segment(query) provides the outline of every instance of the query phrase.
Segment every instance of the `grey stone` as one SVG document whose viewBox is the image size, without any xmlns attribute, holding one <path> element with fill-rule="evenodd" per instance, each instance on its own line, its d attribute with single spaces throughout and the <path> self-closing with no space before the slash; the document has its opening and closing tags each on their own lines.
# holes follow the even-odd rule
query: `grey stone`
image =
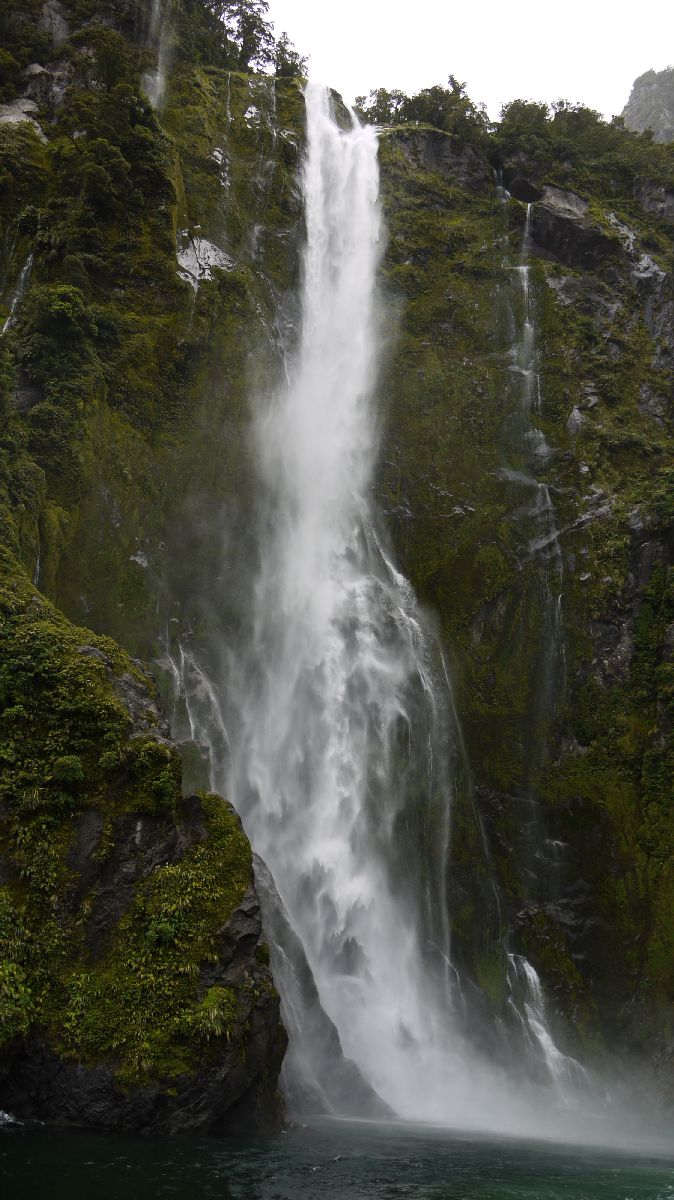
<svg viewBox="0 0 674 1200">
<path fill-rule="evenodd" d="M 628 128 L 641 132 L 650 129 L 654 134 L 655 142 L 665 143 L 674 141 L 674 67 L 671 66 L 659 72 L 650 69 L 635 80 L 628 102 L 623 111 L 623 117 Z"/>
</svg>

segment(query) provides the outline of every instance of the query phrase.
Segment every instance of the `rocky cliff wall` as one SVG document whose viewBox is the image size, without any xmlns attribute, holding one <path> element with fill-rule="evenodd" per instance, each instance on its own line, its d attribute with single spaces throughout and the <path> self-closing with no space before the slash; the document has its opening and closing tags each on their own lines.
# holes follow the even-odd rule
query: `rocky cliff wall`
<svg viewBox="0 0 674 1200">
<path fill-rule="evenodd" d="M 217 156 L 230 104 L 246 111 L 256 83 L 246 77 L 219 77 L 218 111 L 206 112 L 217 91 L 205 71 L 191 67 L 186 95 L 176 66 L 174 124 L 162 129 L 138 83 L 154 59 L 139 7 L 54 5 L 2 8 L 17 59 L 40 57 L 10 88 L 20 96 L 0 110 L 2 287 L 0 492 L 2 560 L 2 715 L 0 801 L 0 1105 L 18 1116 L 110 1128 L 227 1132 L 279 1126 L 277 1081 L 286 1041 L 260 928 L 249 847 L 235 814 L 216 796 L 182 799 L 182 766 L 145 667 L 79 624 L 113 635 L 133 653 L 154 654 L 161 630 L 162 538 L 179 492 L 181 513 L 209 434 L 203 416 L 204 380 L 217 373 L 227 423 L 242 444 L 240 412 L 247 374 L 241 327 L 261 319 L 251 270 L 232 268 L 231 251 L 248 238 L 264 183 L 257 175 L 257 127 L 237 157 L 241 210 L 224 218 L 211 196 L 223 197 L 226 166 Z M 236 491 L 237 443 L 209 471 L 211 504 Z M 201 236 L 207 221 L 219 244 Z M 198 199 L 188 212 L 186 185 Z"/>
<path fill-rule="evenodd" d="M 641 132 L 648 130 L 652 131 L 656 142 L 667 143 L 674 141 L 674 68 L 670 67 L 660 72 L 649 70 L 635 80 L 628 102 L 623 111 L 622 115 L 628 128 Z"/>
<path fill-rule="evenodd" d="M 457 952 L 497 1006 L 507 1002 L 501 931 L 505 920 L 511 948 L 530 957 L 555 1000 L 557 1035 L 571 1053 L 600 1054 L 619 1045 L 666 1058 L 671 1016 L 671 838 L 672 834 L 671 649 L 672 278 L 672 227 L 665 211 L 647 203 L 656 185 L 637 177 L 625 188 L 584 177 L 586 163 L 545 162 L 545 152 L 483 155 L 481 174 L 448 137 L 440 154 L 437 134 L 405 132 L 382 140 L 384 192 L 390 231 L 386 276 L 392 295 L 403 296 L 400 328 L 382 392 L 385 416 L 380 492 L 403 568 L 443 627 L 470 772 L 455 814 L 452 920 Z M 520 359 L 524 302 L 521 272 L 526 253 L 535 336 L 536 409 L 524 423 Z M 498 879 L 503 906 L 485 922 L 491 873 Z M 523 201 L 494 187 L 493 163 Z M 554 509 L 554 521 L 541 525 L 541 489 Z"/>
</svg>

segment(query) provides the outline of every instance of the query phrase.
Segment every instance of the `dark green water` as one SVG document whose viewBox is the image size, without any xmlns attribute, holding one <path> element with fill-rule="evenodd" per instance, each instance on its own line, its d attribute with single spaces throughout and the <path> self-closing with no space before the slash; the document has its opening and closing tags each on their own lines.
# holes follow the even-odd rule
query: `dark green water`
<svg viewBox="0 0 674 1200">
<path fill-rule="evenodd" d="M 464 1136 L 420 1128 L 326 1121 L 267 1140 L 234 1145 L 205 1139 L 140 1139 L 18 1128 L 0 1131 L 0 1198 L 7 1200 L 248 1200 L 434 1200 L 674 1200 L 674 1159 L 642 1158 L 621 1153 Z"/>
</svg>

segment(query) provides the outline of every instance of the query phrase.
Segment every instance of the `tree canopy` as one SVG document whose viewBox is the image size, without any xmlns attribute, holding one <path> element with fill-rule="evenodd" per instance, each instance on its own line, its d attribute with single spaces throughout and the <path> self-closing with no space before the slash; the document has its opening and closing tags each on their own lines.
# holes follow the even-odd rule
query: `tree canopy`
<svg viewBox="0 0 674 1200">
<path fill-rule="evenodd" d="M 453 135 L 463 140 L 471 140 L 487 131 L 489 123 L 484 107 L 475 105 L 466 94 L 466 86 L 450 74 L 447 87 L 436 85 L 409 96 L 398 90 L 374 89 L 367 97 L 361 96 L 356 98 L 356 110 L 363 119 L 372 124 L 385 125 L 415 124 L 428 125 Z"/>
<path fill-rule="evenodd" d="M 195 36 L 204 57 L 225 66 L 244 71 L 261 71 L 287 77 L 302 75 L 306 72 L 307 60 L 298 53 L 285 32 L 276 38 L 273 25 L 269 18 L 268 0 L 204 0 L 185 0 L 185 11 L 191 21 L 196 17 L 199 28 Z"/>
</svg>

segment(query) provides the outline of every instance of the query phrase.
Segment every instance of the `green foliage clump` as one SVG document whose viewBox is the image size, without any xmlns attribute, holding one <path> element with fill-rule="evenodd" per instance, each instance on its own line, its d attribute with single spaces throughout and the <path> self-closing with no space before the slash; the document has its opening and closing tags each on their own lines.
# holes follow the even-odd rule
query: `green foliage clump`
<svg viewBox="0 0 674 1200">
<path fill-rule="evenodd" d="M 236 991 L 228 987 L 214 986 L 207 991 L 197 1007 L 186 1015 L 182 1023 L 185 1031 L 207 1042 L 215 1038 L 226 1037 L 228 1041 L 236 1019 L 238 1003 Z"/>
<path fill-rule="evenodd" d="M 84 296 L 80 289 L 70 284 L 41 285 L 33 290 L 29 309 L 23 323 L 21 345 L 18 360 L 33 381 L 42 385 L 47 395 L 58 394 L 59 389 L 69 382 L 73 373 L 78 374 L 88 366 L 93 357 L 91 348 L 97 329 Z"/>
<path fill-rule="evenodd" d="M 493 133 L 492 153 L 497 161 L 503 161 L 518 155 L 526 156 L 532 175 L 608 197 L 620 197 L 622 203 L 632 207 L 632 193 L 635 183 L 644 178 L 671 187 L 674 183 L 674 148 L 654 144 L 651 135 L 637 133 L 626 128 L 622 117 L 606 122 L 597 111 L 561 100 L 552 105 L 530 101 L 516 100 L 505 106 Z"/>
<path fill-rule="evenodd" d="M 155 795 L 172 800 L 176 791 L 166 785 L 167 752 L 159 742 L 155 753 L 142 740 L 126 743 L 131 719 L 113 690 L 114 670 L 121 671 L 124 658 L 114 645 L 73 627 L 18 577 L 9 580 L 0 592 L 0 638 L 3 652 L 0 667 L 0 725 L 2 729 L 0 795 L 8 807 L 10 823 L 17 837 L 24 836 L 22 813 L 28 815 L 27 828 L 36 812 L 57 828 L 65 799 L 69 806 L 106 800 L 111 784 L 99 770 L 100 746 L 116 752 L 136 783 L 134 801 L 143 793 L 153 808 Z M 86 650 L 93 640 L 96 656 Z M 86 789 L 78 788 L 86 780 Z"/>
<path fill-rule="evenodd" d="M 24 69 L 32 62 L 45 60 L 51 49 L 51 40 L 47 30 L 43 28 L 40 19 L 43 6 L 41 0 L 23 0 L 20 6 L 12 0 L 0 0 L 0 28 L 2 32 L 2 46 L 0 50 L 0 103 L 11 102 L 22 90 Z"/>
<path fill-rule="evenodd" d="M 203 963 L 218 961 L 218 932 L 252 880 L 250 848 L 234 811 L 214 796 L 202 800 L 207 819 L 207 838 L 189 851 L 181 861 L 158 869 L 138 886 L 132 905 L 108 937 L 108 949 L 100 962 L 77 964 L 64 978 L 63 993 L 53 1008 L 53 1029 L 68 1051 L 89 1062 L 114 1061 L 122 1081 L 137 1084 L 149 1075 L 164 1077 L 180 1074 L 208 1053 L 209 1042 L 222 1038 L 229 1040 L 239 1020 L 240 995 L 234 987 L 217 985 L 204 989 L 198 982 Z"/>
<path fill-rule="evenodd" d="M 26 1034 L 30 1028 L 32 1009 L 30 990 L 27 986 L 25 973 L 22 968 L 12 962 L 0 961 L 0 1047 L 15 1038 Z"/>
<path fill-rule="evenodd" d="M 306 59 L 299 55 L 285 32 L 277 38 L 269 18 L 269 6 L 266 0 L 188 0 L 183 0 L 178 15 L 183 50 L 198 54 L 201 61 L 210 65 L 247 72 L 252 71 L 271 72 L 281 77 L 303 76 L 306 72 Z"/>
<path fill-rule="evenodd" d="M 388 91 L 382 88 L 371 91 L 368 97 L 362 96 L 356 98 L 356 110 L 362 118 L 369 123 L 384 126 L 414 124 L 432 127 L 452 135 L 459 144 L 470 143 L 484 144 L 489 125 L 484 106 L 476 106 L 466 94 L 466 85 L 450 75 L 447 89 L 438 85 L 424 89 L 410 97 L 398 90 Z"/>
<path fill-rule="evenodd" d="M 71 626 L 50 604 L 39 597 L 6 556 L 0 608 L 0 854 L 9 884 L 0 889 L 0 939 L 4 951 L 0 979 L 0 1037 L 4 1043 L 25 1035 L 37 1022 L 52 1047 L 88 1062 L 109 1061 L 128 1083 L 189 1070 L 218 1038 L 228 1040 L 239 1020 L 240 993 L 229 987 L 202 988 L 199 981 L 203 964 L 219 960 L 219 932 L 251 882 L 251 851 L 234 811 L 216 796 L 202 799 L 203 827 L 188 853 L 140 879 L 127 910 L 106 928 L 103 954 L 92 958 L 86 939 L 87 922 L 96 902 L 96 881 L 83 892 L 73 854 L 77 818 L 91 811 L 100 814 L 101 831 L 93 862 L 105 863 L 115 848 L 115 825 L 129 813 L 173 825 L 182 819 L 180 760 L 174 749 L 148 732 L 130 739 L 131 718 L 121 699 L 119 679 L 146 681 L 112 642 Z"/>
</svg>

